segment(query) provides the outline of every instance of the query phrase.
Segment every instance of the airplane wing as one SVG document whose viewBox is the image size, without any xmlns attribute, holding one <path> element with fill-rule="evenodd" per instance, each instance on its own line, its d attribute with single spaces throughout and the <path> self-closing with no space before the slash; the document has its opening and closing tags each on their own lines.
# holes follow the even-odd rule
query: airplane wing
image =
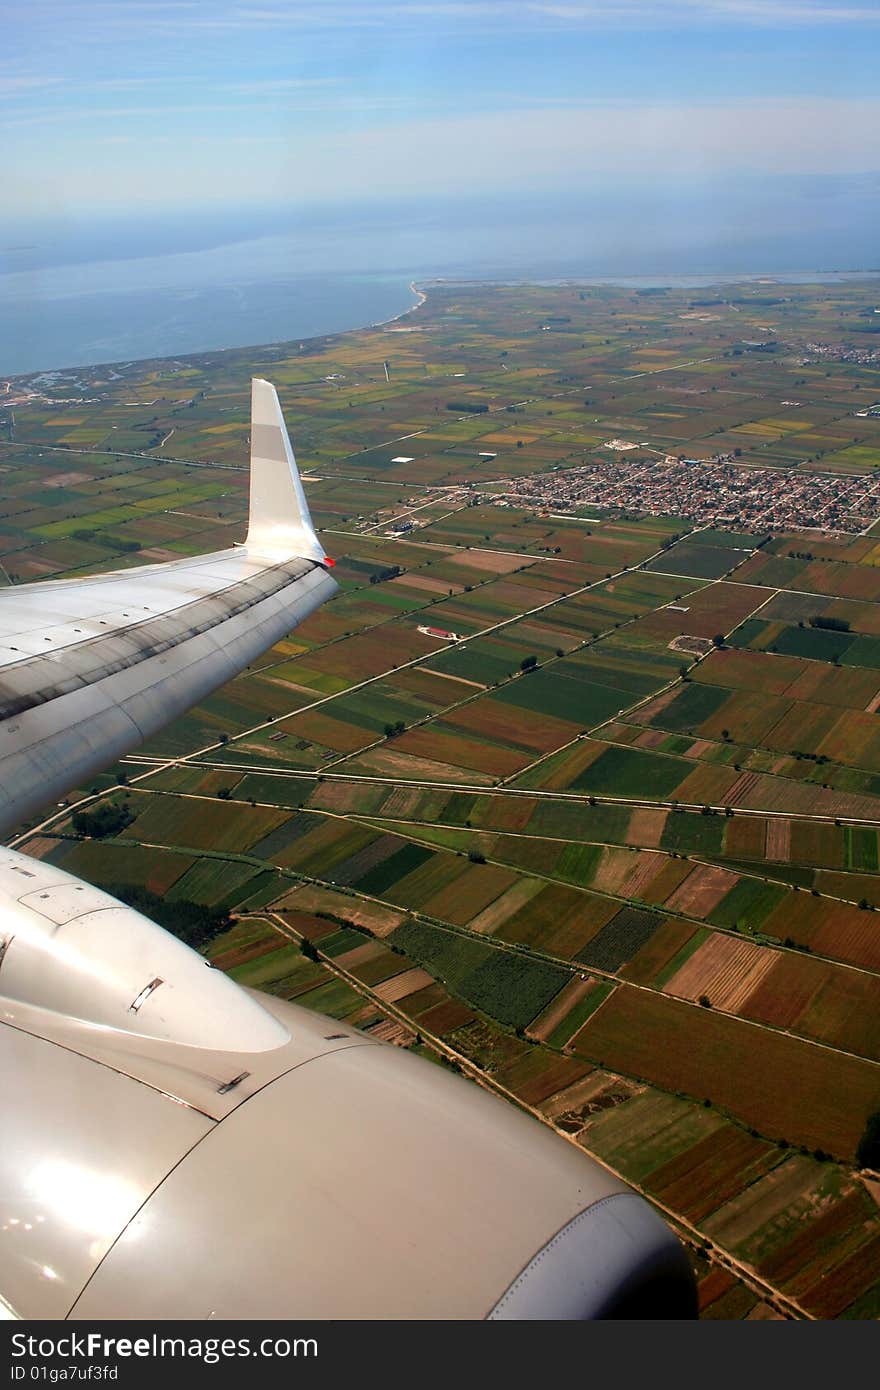
<svg viewBox="0 0 880 1390">
<path fill-rule="evenodd" d="M 493 1318 L 680 1317 L 694 1314 L 694 1282 L 684 1249 L 649 1205 L 588 1157 L 534 1119 L 448 1072 L 318 1014 L 239 986 L 147 918 L 50 864 L 0 849 L 0 1316 L 34 1319 Z M 245 545 L 194 559 L 76 580 L 35 584 L 0 594 L 0 824 L 7 834 L 17 821 L 108 765 L 239 671 L 337 589 L 310 518 L 274 388 L 253 382 L 250 521 Z"/>
<path fill-rule="evenodd" d="M 250 523 L 244 545 L 198 557 L 83 578 L 38 583 L 0 591 L 0 835 L 118 759 L 239 672 L 337 591 L 324 551 L 314 531 L 275 388 L 258 378 L 252 384 Z"/>
</svg>

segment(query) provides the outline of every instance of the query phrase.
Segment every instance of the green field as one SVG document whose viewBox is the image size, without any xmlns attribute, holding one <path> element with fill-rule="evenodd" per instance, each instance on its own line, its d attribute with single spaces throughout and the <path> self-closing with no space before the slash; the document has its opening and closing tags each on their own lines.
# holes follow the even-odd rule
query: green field
<svg viewBox="0 0 880 1390">
<path fill-rule="evenodd" d="M 611 747 L 601 754 L 595 763 L 572 783 L 572 789 L 623 797 L 649 797 L 668 798 L 689 770 L 682 760 L 629 748 Z"/>
<path fill-rule="evenodd" d="M 390 940 L 409 956 L 441 979 L 476 1008 L 511 1026 L 523 1026 L 544 1008 L 571 976 L 559 967 L 523 959 L 420 923 L 411 922 L 399 927 Z"/>
</svg>

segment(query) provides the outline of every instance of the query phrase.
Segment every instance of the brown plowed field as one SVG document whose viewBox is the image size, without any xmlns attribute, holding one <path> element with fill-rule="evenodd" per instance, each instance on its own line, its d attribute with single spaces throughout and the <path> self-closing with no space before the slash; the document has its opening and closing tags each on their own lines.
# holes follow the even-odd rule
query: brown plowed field
<svg viewBox="0 0 880 1390">
<path fill-rule="evenodd" d="M 843 562 L 831 563 L 816 560 L 806 569 L 798 582 L 798 587 L 831 597 L 860 600 L 875 600 L 877 596 L 877 580 L 874 566 L 870 564 L 858 565 Z"/>
<path fill-rule="evenodd" d="M 704 763 L 696 765 L 675 790 L 674 794 L 676 799 L 682 802 L 702 804 L 731 804 L 733 800 L 730 789 L 739 776 L 732 768 Z"/>
<path fill-rule="evenodd" d="M 36 836 L 25 844 L 19 847 L 19 852 L 23 853 L 30 857 L 41 860 L 45 857 L 62 842 L 58 839 L 47 836 Z"/>
<path fill-rule="evenodd" d="M 398 955 L 376 943 L 379 947 L 380 954 L 360 965 L 356 965 L 352 967 L 345 964 L 344 957 L 337 957 L 336 962 L 346 968 L 362 983 L 368 987 L 372 987 L 401 973 L 401 960 Z"/>
<path fill-rule="evenodd" d="M 878 732 L 876 715 L 861 711 L 850 711 L 838 719 L 834 726 L 818 746 L 818 751 L 835 760 L 850 765 L 865 768 L 875 768 L 880 766 L 880 732 Z"/>
<path fill-rule="evenodd" d="M 825 737 L 830 733 L 840 716 L 840 710 L 831 706 L 814 704 L 802 700 L 791 702 L 788 712 L 779 721 L 766 731 L 759 741 L 768 747 L 788 753 L 799 751 L 808 752 L 818 752 Z"/>
<path fill-rule="evenodd" d="M 732 858 L 764 858 L 765 849 L 766 821 L 755 817 L 744 817 L 740 816 L 728 820 L 725 827 L 724 848 L 725 854 Z"/>
<path fill-rule="evenodd" d="M 312 652 L 308 656 L 309 669 L 340 676 L 353 684 L 381 674 L 394 664 L 400 665 L 436 650 L 438 642 L 418 633 L 415 627 L 411 629 L 386 625 L 379 642 L 372 632 L 359 635 Z"/>
<path fill-rule="evenodd" d="M 741 876 L 728 870 L 708 865 L 698 865 L 667 899 L 664 905 L 672 910 L 702 919 L 706 917 L 725 895 L 735 887 Z"/>
<path fill-rule="evenodd" d="M 761 774 L 753 772 L 744 772 L 730 786 L 727 792 L 728 802 L 732 805 L 738 805 L 744 802 L 745 798 L 761 786 Z"/>
<path fill-rule="evenodd" d="M 687 861 L 667 859 L 666 863 L 661 867 L 649 884 L 643 887 L 641 895 L 642 900 L 653 905 L 662 905 L 669 896 L 690 873 L 691 866 Z"/>
<path fill-rule="evenodd" d="M 832 817 L 842 815 L 870 818 L 880 818 L 880 800 L 868 796 L 826 789 L 809 783 L 796 781 L 789 777 L 778 777 L 763 773 L 747 774 L 756 778 L 756 782 L 737 797 L 737 802 L 745 808 L 760 811 L 780 811 L 788 813 L 825 815 Z"/>
<path fill-rule="evenodd" d="M 444 715 L 444 723 L 490 739 L 512 743 L 537 753 L 547 752 L 571 741 L 579 731 L 580 726 L 543 714 L 537 717 L 534 712 L 486 697 Z"/>
<path fill-rule="evenodd" d="M 413 1033 L 397 1020 L 385 1019 L 367 1030 L 370 1036 L 380 1041 L 401 1046 L 409 1046 L 414 1038 Z"/>
<path fill-rule="evenodd" d="M 417 695 L 435 704 L 438 708 L 474 693 L 474 683 L 449 675 L 432 672 L 420 667 L 396 672 L 393 677 L 395 687 Z"/>
<path fill-rule="evenodd" d="M 687 943 L 698 929 L 693 923 L 671 918 L 662 924 L 647 943 L 639 951 L 618 973 L 621 978 L 639 984 L 649 984 L 655 977 Z"/>
<path fill-rule="evenodd" d="M 473 1021 L 476 1016 L 465 1005 L 456 1000 L 449 1000 L 448 1002 L 439 1004 L 419 1014 L 418 1020 L 425 1030 L 441 1037 Z"/>
<path fill-rule="evenodd" d="M 577 910 L 566 919 L 561 919 L 552 925 L 544 936 L 543 947 L 548 953 L 567 958 L 574 957 L 601 929 L 619 910 L 618 902 L 583 893 Z"/>
<path fill-rule="evenodd" d="M 737 1126 L 728 1123 L 706 1136 L 674 1158 L 653 1171 L 644 1182 L 645 1187 L 663 1202 L 692 1221 L 699 1222 L 730 1198 L 779 1162 L 779 1151 L 775 1145 L 752 1137 Z"/>
<path fill-rule="evenodd" d="M 668 813 L 665 809 L 638 809 L 633 811 L 627 831 L 626 838 L 628 844 L 650 848 L 659 848 Z"/>
<path fill-rule="evenodd" d="M 537 802 L 533 799 L 521 796 L 493 796 L 478 798 L 473 815 L 472 822 L 475 826 L 515 832 L 522 831 L 527 825 L 536 808 Z"/>
<path fill-rule="evenodd" d="M 326 918 L 295 910 L 285 910 L 276 913 L 285 923 L 300 935 L 316 944 L 326 937 L 333 934 L 339 929 L 336 923 Z"/>
<path fill-rule="evenodd" d="M 577 1003 L 593 988 L 595 982 L 590 977 L 583 981 L 575 977 L 558 993 L 541 1015 L 528 1026 L 527 1034 L 544 1043 Z"/>
<path fill-rule="evenodd" d="M 703 996 L 709 997 L 712 1007 L 734 1013 L 739 1011 L 752 992 L 771 971 L 778 958 L 778 953 L 728 936 L 713 934 L 685 963 L 665 985 L 665 992 L 697 1002 Z"/>
<path fill-rule="evenodd" d="M 699 1312 L 701 1316 L 707 1308 L 736 1285 L 736 1280 L 730 1272 L 717 1266 L 713 1266 L 698 1285 Z"/>
<path fill-rule="evenodd" d="M 594 762 L 606 751 L 608 745 L 583 738 L 564 753 L 557 762 L 554 757 L 552 769 L 541 769 L 543 775 L 532 785 L 539 785 L 542 789 L 563 790 L 568 787 Z"/>
<path fill-rule="evenodd" d="M 791 830 L 791 843 L 790 854 L 791 862 L 803 864 L 813 867 L 822 865 L 831 868 L 843 868 L 844 844 L 842 830 L 832 825 L 820 823 L 793 822 Z"/>
<path fill-rule="evenodd" d="M 706 736 L 717 739 L 721 737 L 723 730 L 727 729 L 733 742 L 745 744 L 759 744 L 764 742 L 767 732 L 792 709 L 793 701 L 764 692 L 756 693 L 751 690 L 738 689 L 732 693 L 722 706 L 702 723 L 700 730 Z"/>
<path fill-rule="evenodd" d="M 285 721 L 283 727 L 290 737 L 309 740 L 339 752 L 351 752 L 375 741 L 377 736 L 373 731 L 335 719 L 321 710 L 314 710 Z"/>
<path fill-rule="evenodd" d="M 816 952 L 873 970 L 880 969 L 880 931 L 877 915 L 850 905 L 802 893 L 788 895 L 771 913 L 763 925 L 763 930 L 782 939 L 789 935 L 800 944 L 808 944 Z"/>
<path fill-rule="evenodd" d="M 667 707 L 677 695 L 681 693 L 678 689 L 674 688 L 654 698 L 633 714 L 632 719 L 634 723 L 644 724 L 649 723 Z"/>
<path fill-rule="evenodd" d="M 430 1010 L 434 1009 L 449 1002 L 449 995 L 443 986 L 438 983 L 434 983 L 406 997 L 405 1003 L 401 1006 L 410 1018 L 419 1018 Z"/>
<path fill-rule="evenodd" d="M 574 1084 L 591 1070 L 586 1064 L 573 1058 L 563 1057 L 554 1057 L 552 1053 L 535 1056 L 532 1048 L 532 1056 L 528 1054 L 501 1076 L 502 1083 L 528 1104 L 537 1105 Z"/>
<path fill-rule="evenodd" d="M 818 870 L 815 875 L 815 886 L 821 892 L 857 903 L 864 898 L 873 906 L 880 907 L 880 876 L 876 873 L 859 873 L 825 870 Z"/>
<path fill-rule="evenodd" d="M 319 809 L 345 813 L 363 809 L 363 788 L 357 785 L 340 782 L 326 782 L 321 784 L 317 784 L 309 797 L 309 809 Z M 360 796 L 362 803 L 357 802 Z M 372 804 L 369 809 L 375 809 Z"/>
<path fill-rule="evenodd" d="M 687 614 L 668 609 L 661 609 L 636 622 L 630 630 L 634 634 L 656 637 L 667 642 L 681 634 L 710 638 L 719 633 L 728 633 L 773 594 L 774 590 L 717 582 L 689 596 Z"/>
<path fill-rule="evenodd" d="M 381 904 L 361 900 L 317 886 L 306 885 L 294 889 L 280 900 L 279 905 L 298 909 L 304 912 L 332 912 L 342 920 L 349 920 L 358 925 L 367 927 L 380 937 L 388 936 L 404 921 L 405 915 Z"/>
<path fill-rule="evenodd" d="M 760 692 L 769 695 L 783 695 L 794 679 L 803 673 L 807 664 L 803 659 L 729 648 L 714 651 L 694 670 L 693 679 L 729 688 Z"/>
<path fill-rule="evenodd" d="M 283 944 L 276 932 L 272 931 L 269 935 L 261 939 L 232 946 L 212 957 L 214 966 L 222 971 L 230 971 L 238 966 L 272 953 L 282 948 Z M 314 981 L 309 981 L 310 988 Z"/>
<path fill-rule="evenodd" d="M 448 594 L 449 585 L 445 580 L 414 574 L 408 573 L 390 581 L 395 587 L 395 592 L 406 591 L 426 592 L 436 594 Z"/>
<path fill-rule="evenodd" d="M 356 968 L 377 957 L 389 954 L 379 943 L 370 941 L 349 951 L 345 952 L 334 958 L 336 963 L 343 969 L 355 974 Z"/>
<path fill-rule="evenodd" d="M 505 574 L 514 572 L 522 566 L 524 562 L 521 555 L 504 553 L 497 551 L 472 549 L 467 552 L 466 559 L 467 567 L 471 569 L 490 573 Z"/>
<path fill-rule="evenodd" d="M 828 663 L 811 661 L 806 664 L 806 668 L 791 684 L 786 694 L 797 699 L 863 712 L 880 690 L 880 675 L 877 671 L 852 667 L 834 666 Z"/>
<path fill-rule="evenodd" d="M 443 732 L 435 728 L 416 728 L 394 739 L 397 753 L 448 764 L 460 769 L 475 769 L 494 776 L 507 776 L 527 765 L 532 760 L 530 754 L 479 741 L 466 736 Z"/>
<path fill-rule="evenodd" d="M 434 983 L 433 977 L 420 967 L 415 967 L 374 986 L 373 993 L 386 1003 L 393 1003 Z"/>
<path fill-rule="evenodd" d="M 536 879 L 521 878 L 475 916 L 466 924 L 469 930 L 483 934 L 491 934 L 498 929 L 501 924 L 516 913 L 541 891 L 544 886 L 543 881 Z"/>
<path fill-rule="evenodd" d="M 771 969 L 760 981 L 748 998 L 746 1011 L 749 1017 L 775 1027 L 790 1028 L 795 1024 L 825 978 L 827 970 L 831 968 L 824 963 L 798 954 L 767 951 L 774 961 Z"/>
<path fill-rule="evenodd" d="M 420 819 L 419 813 L 421 804 L 425 799 L 426 793 L 422 788 L 408 786 L 393 789 L 387 797 L 381 802 L 381 816 L 392 818 L 399 817 L 407 820 L 411 818 Z M 355 786 L 355 796 L 362 795 L 363 790 L 362 786 Z M 334 787 L 332 783 L 328 783 L 324 786 Z M 350 809 L 356 809 L 355 805 Z"/>
<path fill-rule="evenodd" d="M 880 1267 L 880 1235 L 875 1235 L 829 1272 L 823 1269 L 815 1271 L 819 1274 L 818 1282 L 804 1292 L 801 1298 L 802 1304 L 818 1318 L 827 1319 L 834 1318 L 863 1292 L 877 1283 L 877 1272 Z"/>
<path fill-rule="evenodd" d="M 766 837 L 766 855 L 768 859 L 786 863 L 790 861 L 791 839 L 791 821 L 783 818 L 777 818 L 768 822 Z"/>
<path fill-rule="evenodd" d="M 660 854 L 639 854 L 632 851 L 605 847 L 590 885 L 599 891 L 626 897 L 639 897 L 641 888 L 648 884 L 665 865 L 666 857 Z"/>
<path fill-rule="evenodd" d="M 462 926 L 488 906 L 517 882 L 515 872 L 490 864 L 475 864 L 469 866 L 461 876 L 424 902 L 421 909 L 430 916 Z"/>
<path fill-rule="evenodd" d="M 621 742 L 628 742 L 638 747 L 650 750 L 660 747 L 668 737 L 666 730 L 649 728 L 642 731 L 635 738 L 620 739 Z"/>
<path fill-rule="evenodd" d="M 645 993 L 622 983 L 578 1033 L 573 1050 L 584 1057 L 641 1078 L 670 1091 L 682 1091 L 698 1099 L 707 1097 L 759 1132 L 851 1159 L 868 1116 L 880 1107 L 880 1066 L 828 1051 L 800 1039 L 756 1027 L 715 1011 L 696 1008 L 664 995 Z"/>
<path fill-rule="evenodd" d="M 361 754 L 355 761 L 347 764 L 347 771 L 355 773 L 366 773 L 412 781 L 471 782 L 489 786 L 492 779 L 489 774 L 464 767 L 460 767 L 427 758 L 408 755 L 396 747 L 385 744 Z"/>
</svg>

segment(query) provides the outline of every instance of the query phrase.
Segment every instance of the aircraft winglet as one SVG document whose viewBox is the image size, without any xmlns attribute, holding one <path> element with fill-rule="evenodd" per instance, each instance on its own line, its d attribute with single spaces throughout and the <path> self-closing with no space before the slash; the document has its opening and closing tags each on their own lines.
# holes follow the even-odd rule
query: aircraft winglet
<svg viewBox="0 0 880 1390">
<path fill-rule="evenodd" d="M 315 532 L 277 394 L 273 384 L 255 377 L 252 381 L 249 527 L 245 545 L 255 554 L 281 558 L 300 557 L 326 564 L 327 558 Z"/>
</svg>

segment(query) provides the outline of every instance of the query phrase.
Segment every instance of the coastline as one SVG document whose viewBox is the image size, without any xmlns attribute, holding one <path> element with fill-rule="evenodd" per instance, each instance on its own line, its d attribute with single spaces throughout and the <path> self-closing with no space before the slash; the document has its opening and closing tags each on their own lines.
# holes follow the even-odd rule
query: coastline
<svg viewBox="0 0 880 1390">
<path fill-rule="evenodd" d="M 835 271 L 680 273 L 650 275 L 610 275 L 548 278 L 537 276 L 444 276 L 409 282 L 408 288 L 415 301 L 392 316 L 346 328 L 289 337 L 260 338 L 244 344 L 196 348 L 182 352 L 168 351 L 138 355 L 119 355 L 91 362 L 0 373 L 0 380 L 19 383 L 32 381 L 36 378 L 82 376 L 91 373 L 129 367 L 141 362 L 180 361 L 223 353 L 265 350 L 291 344 L 333 340 L 355 333 L 384 329 L 403 320 L 428 301 L 427 287 L 437 285 L 478 287 L 509 286 L 557 286 L 705 288 L 760 283 L 782 286 L 786 284 L 831 284 L 854 280 L 872 280 L 880 278 L 880 271 L 870 269 Z"/>
<path fill-rule="evenodd" d="M 380 328 L 396 322 L 412 313 L 427 301 L 427 293 L 418 286 L 417 282 L 414 280 L 409 283 L 409 289 L 416 297 L 416 302 L 409 306 L 398 314 L 386 319 L 363 326 L 367 328 Z M 365 331 L 361 328 L 342 331 L 346 332 L 352 332 Z"/>
<path fill-rule="evenodd" d="M 422 306 L 427 301 L 427 294 L 415 280 L 409 280 L 407 287 L 414 299 L 401 310 L 388 317 L 377 320 L 366 319 L 350 326 L 301 334 L 295 333 L 283 336 L 257 337 L 248 342 L 227 344 L 222 346 L 196 347 L 180 351 L 172 347 L 158 352 L 122 353 L 87 362 L 68 362 L 62 365 L 31 367 L 18 371 L 0 370 L 0 382 L 21 383 L 32 381 L 36 378 L 86 376 L 93 373 L 130 367 L 142 362 L 181 361 L 223 353 L 257 351 L 280 347 L 342 338 L 349 334 L 381 329 L 401 320 Z M 346 294 L 343 302 L 351 302 L 351 296 Z"/>
</svg>

